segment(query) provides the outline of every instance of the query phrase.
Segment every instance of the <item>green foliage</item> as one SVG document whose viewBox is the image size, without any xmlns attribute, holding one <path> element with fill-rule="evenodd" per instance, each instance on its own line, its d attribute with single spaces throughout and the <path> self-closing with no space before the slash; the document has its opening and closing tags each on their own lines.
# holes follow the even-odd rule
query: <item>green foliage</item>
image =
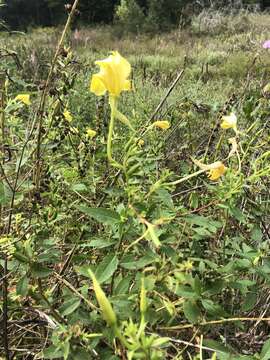
<svg viewBox="0 0 270 360">
<path fill-rule="evenodd" d="M 145 18 L 145 17 L 141 8 L 136 2 L 136 0 L 121 0 L 121 3 L 116 7 L 115 18 L 115 22 L 116 24 L 119 28 L 119 33 L 124 31 L 127 31 L 133 33 L 138 33 L 141 31 Z"/>
</svg>

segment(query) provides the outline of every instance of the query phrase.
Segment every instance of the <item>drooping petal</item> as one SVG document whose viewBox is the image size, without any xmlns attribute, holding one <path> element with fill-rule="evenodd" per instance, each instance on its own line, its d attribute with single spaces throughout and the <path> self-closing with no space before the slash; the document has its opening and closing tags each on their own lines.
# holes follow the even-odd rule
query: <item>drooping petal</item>
<svg viewBox="0 0 270 360">
<path fill-rule="evenodd" d="M 132 90 L 132 85 L 130 80 L 125 80 L 124 84 L 123 85 L 123 91 L 128 91 Z"/>
<path fill-rule="evenodd" d="M 111 94 L 116 96 L 119 92 L 119 88 L 117 75 L 116 70 L 113 64 L 113 59 L 109 57 L 107 59 L 95 62 L 96 65 L 100 66 L 100 71 L 98 75 L 99 75 L 100 79 L 102 79 L 103 83 L 104 84 L 107 91 Z"/>
<path fill-rule="evenodd" d="M 215 167 L 213 166 L 212 169 L 209 170 L 208 176 L 210 180 L 215 181 L 219 179 L 225 173 L 227 169 L 223 163 L 221 162 L 217 162 L 211 165 L 215 165 Z"/>
<path fill-rule="evenodd" d="M 163 130 L 166 130 L 170 128 L 170 126 L 171 126 L 169 121 L 155 121 L 153 124 L 154 127 L 159 128 Z"/>
<path fill-rule="evenodd" d="M 117 52 L 113 52 L 114 59 L 113 60 L 115 65 L 118 78 L 119 82 L 120 91 L 125 90 L 129 90 L 132 88 L 127 88 L 127 86 L 126 80 L 129 76 L 131 71 L 131 67 L 128 61 L 124 58 Z M 130 84 L 128 85 L 129 87 L 130 85 Z"/>
<path fill-rule="evenodd" d="M 65 109 L 63 113 L 63 115 L 66 121 L 67 120 L 68 122 L 72 122 L 73 118 L 70 112 L 66 109 Z"/>
<path fill-rule="evenodd" d="M 129 77 L 131 71 L 131 67 L 128 61 L 124 58 L 116 51 L 113 51 L 109 57 L 103 60 L 96 61 L 95 64 L 100 67 L 100 73 L 93 75 L 92 82 L 94 81 L 93 86 L 90 86 L 90 91 L 94 92 L 97 95 L 103 95 L 106 90 L 112 95 L 118 97 L 122 91 L 126 91 L 131 90 L 131 85 L 130 80 L 126 79 Z M 100 81 L 97 85 L 97 78 Z M 102 82 L 102 85 L 99 83 Z"/>
<path fill-rule="evenodd" d="M 92 77 L 92 79 L 90 85 L 90 91 L 94 93 L 95 95 L 100 96 L 105 94 L 106 90 L 107 90 L 102 78 L 100 75 L 101 74 L 94 74 Z"/>
<path fill-rule="evenodd" d="M 217 161 L 211 164 L 204 164 L 200 161 L 195 159 L 192 159 L 192 160 L 199 168 L 203 170 L 208 171 L 208 177 L 212 180 L 214 181 L 220 178 L 225 173 L 227 169 L 224 164 L 220 161 Z"/>
<path fill-rule="evenodd" d="M 20 101 L 27 105 L 30 105 L 31 103 L 30 99 L 30 95 L 28 94 L 18 94 L 15 99 L 16 100 Z"/>
<path fill-rule="evenodd" d="M 97 133 L 95 130 L 88 128 L 86 132 L 86 136 L 90 138 L 91 139 L 95 137 Z"/>
<path fill-rule="evenodd" d="M 237 122 L 237 118 L 235 114 L 233 113 L 229 114 L 231 115 L 223 116 L 222 119 L 223 121 L 220 126 L 224 129 L 228 129 L 231 128 L 236 129 Z"/>
</svg>

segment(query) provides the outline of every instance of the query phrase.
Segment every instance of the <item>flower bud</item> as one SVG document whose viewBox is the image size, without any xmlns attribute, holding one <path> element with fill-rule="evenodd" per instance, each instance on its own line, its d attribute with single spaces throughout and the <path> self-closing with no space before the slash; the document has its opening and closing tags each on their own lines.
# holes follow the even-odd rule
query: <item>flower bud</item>
<svg viewBox="0 0 270 360">
<path fill-rule="evenodd" d="M 89 269 L 88 271 L 93 283 L 93 287 L 98 303 L 104 319 L 110 327 L 116 324 L 117 320 L 116 315 L 113 309 L 111 304 L 100 286 L 95 276 L 91 270 Z"/>
</svg>

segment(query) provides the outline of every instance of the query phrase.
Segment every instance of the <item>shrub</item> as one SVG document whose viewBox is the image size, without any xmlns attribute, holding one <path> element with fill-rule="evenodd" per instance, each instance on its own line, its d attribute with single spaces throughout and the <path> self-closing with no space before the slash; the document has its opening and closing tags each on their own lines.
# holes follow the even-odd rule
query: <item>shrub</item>
<svg viewBox="0 0 270 360">
<path fill-rule="evenodd" d="M 136 0 L 121 0 L 121 4 L 116 7 L 115 20 L 116 25 L 118 29 L 116 30 L 127 31 L 133 33 L 138 33 L 142 26 L 145 19 L 145 17 L 141 8 L 137 3 Z"/>
</svg>

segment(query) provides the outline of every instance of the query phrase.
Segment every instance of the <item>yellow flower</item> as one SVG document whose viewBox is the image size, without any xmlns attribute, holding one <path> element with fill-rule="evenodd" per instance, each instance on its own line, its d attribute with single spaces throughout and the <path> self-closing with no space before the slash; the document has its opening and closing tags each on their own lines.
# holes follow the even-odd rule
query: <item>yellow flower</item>
<svg viewBox="0 0 270 360">
<path fill-rule="evenodd" d="M 15 99 L 16 100 L 20 101 L 27 105 L 30 105 L 31 103 L 30 99 L 30 95 L 28 94 L 18 94 Z"/>
<path fill-rule="evenodd" d="M 113 309 L 111 304 L 100 286 L 95 276 L 91 270 L 89 269 L 88 271 L 93 283 L 93 288 L 99 305 L 104 319 L 107 323 L 108 325 L 112 326 L 116 324 L 117 320 L 116 315 Z"/>
<path fill-rule="evenodd" d="M 227 168 L 225 166 L 222 162 L 219 161 L 212 164 L 211 163 L 212 168 L 209 170 L 208 175 L 209 179 L 215 181 L 219 179 L 225 173 Z"/>
<path fill-rule="evenodd" d="M 94 63 L 100 67 L 100 72 L 92 76 L 90 87 L 90 91 L 94 93 L 98 96 L 104 95 L 107 90 L 112 96 L 119 96 L 122 91 L 126 91 L 131 90 L 131 82 L 128 78 L 130 74 L 131 70 L 131 66 L 129 62 L 124 58 L 116 51 L 113 51 L 109 57 L 103 60 L 97 61 Z"/>
<path fill-rule="evenodd" d="M 86 132 L 86 136 L 91 139 L 95 137 L 97 133 L 96 131 L 91 129 L 92 128 L 88 128 Z"/>
<path fill-rule="evenodd" d="M 156 121 L 152 124 L 154 127 L 161 128 L 159 129 L 165 130 L 169 129 L 171 125 L 170 122 L 166 121 Z"/>
<path fill-rule="evenodd" d="M 195 164 L 203 170 L 204 170 L 208 172 L 208 177 L 212 180 L 214 181 L 219 179 L 225 173 L 227 169 L 224 164 L 220 161 L 218 161 L 208 165 L 204 164 L 198 160 L 192 159 Z"/>
<path fill-rule="evenodd" d="M 182 264 L 180 264 L 180 270 L 183 271 L 189 271 L 193 269 L 193 262 L 189 260 L 185 261 L 184 260 Z"/>
<path fill-rule="evenodd" d="M 69 112 L 66 108 L 63 113 L 64 118 L 69 122 L 72 122 L 73 118 L 70 112 Z"/>
<path fill-rule="evenodd" d="M 224 116 L 222 117 L 223 123 L 222 121 L 221 126 L 223 129 L 227 129 L 231 128 L 237 131 L 237 118 L 235 114 L 233 113 L 229 114 L 231 115 Z"/>
<path fill-rule="evenodd" d="M 139 139 L 138 144 L 139 147 L 142 147 L 145 143 L 146 142 L 142 139 Z"/>
</svg>

